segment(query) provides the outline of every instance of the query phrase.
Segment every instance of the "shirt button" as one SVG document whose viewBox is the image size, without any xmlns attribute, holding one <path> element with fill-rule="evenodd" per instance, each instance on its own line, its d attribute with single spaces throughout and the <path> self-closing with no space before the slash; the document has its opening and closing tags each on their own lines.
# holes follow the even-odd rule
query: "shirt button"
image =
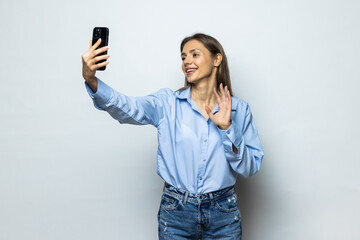
<svg viewBox="0 0 360 240">
<path fill-rule="evenodd" d="M 205 139 L 204 142 L 207 142 L 207 139 Z"/>
<path fill-rule="evenodd" d="M 203 159 L 204 163 L 206 160 L 207 159 Z"/>
<path fill-rule="evenodd" d="M 200 180 L 202 180 L 202 177 L 200 177 Z"/>
</svg>

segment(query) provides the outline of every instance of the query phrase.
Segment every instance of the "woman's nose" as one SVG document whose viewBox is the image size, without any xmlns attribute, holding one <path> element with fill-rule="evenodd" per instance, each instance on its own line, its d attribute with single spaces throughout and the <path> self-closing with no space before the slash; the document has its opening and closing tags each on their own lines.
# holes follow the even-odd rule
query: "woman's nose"
<svg viewBox="0 0 360 240">
<path fill-rule="evenodd" d="M 184 64 L 187 65 L 191 64 L 190 58 L 186 57 L 184 60 Z"/>
</svg>

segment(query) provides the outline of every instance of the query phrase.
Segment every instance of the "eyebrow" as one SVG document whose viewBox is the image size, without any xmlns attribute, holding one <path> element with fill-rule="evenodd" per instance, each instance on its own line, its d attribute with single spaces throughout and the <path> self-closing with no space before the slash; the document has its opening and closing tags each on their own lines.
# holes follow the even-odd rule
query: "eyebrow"
<svg viewBox="0 0 360 240">
<path fill-rule="evenodd" d="M 191 49 L 189 52 L 191 53 L 195 51 L 201 51 L 198 49 Z M 186 55 L 183 51 L 181 54 L 181 56 Z"/>
</svg>

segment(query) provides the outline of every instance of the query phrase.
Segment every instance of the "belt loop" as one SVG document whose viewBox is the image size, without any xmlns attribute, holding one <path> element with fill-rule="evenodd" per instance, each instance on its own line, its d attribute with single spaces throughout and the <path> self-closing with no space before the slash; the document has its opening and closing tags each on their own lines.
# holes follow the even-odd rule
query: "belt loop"
<svg viewBox="0 0 360 240">
<path fill-rule="evenodd" d="M 185 195 L 183 199 L 183 204 L 186 205 L 189 193 L 187 190 L 185 193 Z"/>
<path fill-rule="evenodd" d="M 210 200 L 211 202 L 211 206 L 214 206 L 214 201 L 213 198 L 214 200 L 213 193 L 209 193 Z"/>
</svg>

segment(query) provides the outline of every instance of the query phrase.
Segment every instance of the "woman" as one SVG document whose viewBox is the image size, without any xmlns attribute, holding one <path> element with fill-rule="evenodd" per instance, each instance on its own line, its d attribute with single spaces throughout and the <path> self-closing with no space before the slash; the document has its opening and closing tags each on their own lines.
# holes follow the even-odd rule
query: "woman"
<svg viewBox="0 0 360 240">
<path fill-rule="evenodd" d="M 157 172 L 165 182 L 164 190 L 158 215 L 158 223 L 159 239 L 241 239 L 242 230 L 241 225 L 241 217 L 237 202 L 237 196 L 233 188 L 238 174 L 244 177 L 254 174 L 260 169 L 263 153 L 255 125 L 248 104 L 242 100 L 232 97 L 230 78 L 226 56 L 222 47 L 217 40 L 210 36 L 198 33 L 183 40 L 181 46 L 182 69 L 185 75 L 185 87 L 175 92 L 169 89 L 162 89 L 157 92 L 144 97 L 128 97 L 112 89 L 95 76 L 96 69 L 107 65 L 108 61 L 101 63 L 96 62 L 108 59 L 108 55 L 98 56 L 101 52 L 107 51 L 108 47 L 98 49 L 101 39 L 92 46 L 82 55 L 83 63 L 83 76 L 86 81 L 86 87 L 97 108 L 107 111 L 110 115 L 121 123 L 140 124 L 151 124 L 158 128 Z"/>
</svg>

